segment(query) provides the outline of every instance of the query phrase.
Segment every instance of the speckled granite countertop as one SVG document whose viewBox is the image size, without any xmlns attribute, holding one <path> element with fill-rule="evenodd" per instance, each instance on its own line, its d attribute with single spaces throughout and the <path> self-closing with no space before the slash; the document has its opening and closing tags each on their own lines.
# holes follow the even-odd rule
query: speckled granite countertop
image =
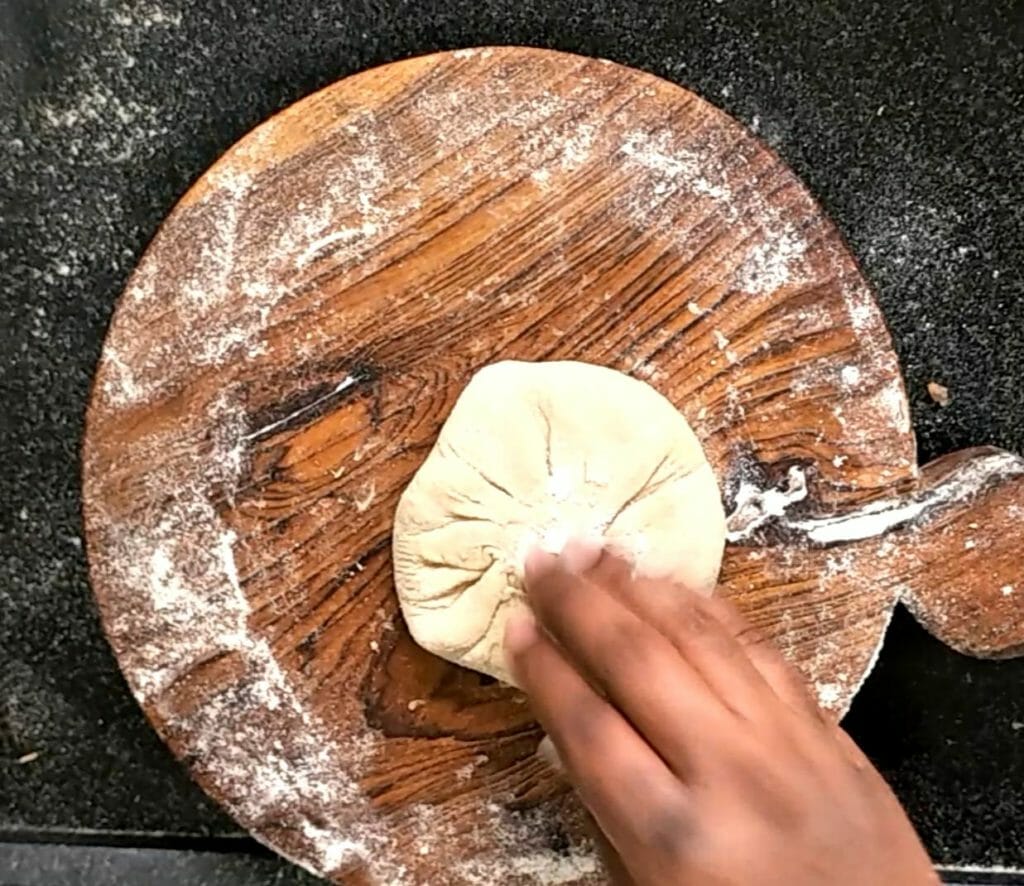
<svg viewBox="0 0 1024 886">
<path fill-rule="evenodd" d="M 436 49 L 482 44 L 531 44 L 602 56 L 654 72 L 700 92 L 760 133 L 805 180 L 843 231 L 875 287 L 903 362 L 923 459 L 980 442 L 1024 452 L 1024 8 L 1011 0 L 964 3 L 864 2 L 693 2 L 492 0 L 220 3 L 178 0 L 46 0 L 37 4 L 0 0 L 0 540 L 0 837 L 56 836 L 129 842 L 133 833 L 231 837 L 237 830 L 191 783 L 145 724 L 102 637 L 88 587 L 81 541 L 78 456 L 86 397 L 108 319 L 125 279 L 160 221 L 193 179 L 254 124 L 318 87 L 367 66 Z M 972 662 L 942 648 L 903 614 L 895 620 L 879 665 L 847 718 L 849 728 L 895 785 L 937 861 L 957 865 L 1024 867 L 1024 662 Z M 934 379 L 949 387 L 954 400 L 943 410 L 928 400 L 925 384 Z M 284 867 L 252 882 L 300 882 Z"/>
</svg>

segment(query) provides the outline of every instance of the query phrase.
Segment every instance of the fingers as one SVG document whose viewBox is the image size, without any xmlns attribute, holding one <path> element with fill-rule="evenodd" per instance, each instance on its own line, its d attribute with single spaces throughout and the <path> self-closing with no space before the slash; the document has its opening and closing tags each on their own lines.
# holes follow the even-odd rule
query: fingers
<svg viewBox="0 0 1024 886">
<path fill-rule="evenodd" d="M 802 674 L 787 660 L 771 642 L 765 639 L 741 614 L 729 601 L 721 598 L 710 598 L 705 604 L 726 632 L 730 634 L 743 649 L 747 658 L 776 696 L 795 712 L 809 715 L 816 719 L 823 718 L 823 713 L 815 700 L 811 695 Z"/>
<path fill-rule="evenodd" d="M 611 549 L 602 549 L 590 567 L 583 572 L 587 578 L 606 587 L 618 587 L 625 584 L 633 579 L 633 571 L 631 563 L 627 557 Z M 567 550 L 572 550 L 573 544 L 571 541 L 567 546 Z"/>
<path fill-rule="evenodd" d="M 751 719 L 763 712 L 768 691 L 765 679 L 749 658 L 743 646 L 722 621 L 714 608 L 715 602 L 665 580 L 633 578 L 623 572 L 622 559 L 606 553 L 585 576 L 602 583 L 616 599 L 667 638 L 728 708 L 745 719 Z"/>
<path fill-rule="evenodd" d="M 789 882 L 789 872 L 853 884 L 877 869 L 879 882 L 918 882 L 929 865 L 892 792 L 844 733 L 817 710 L 799 675 L 726 601 L 699 598 L 667 581 L 635 577 L 627 560 L 591 546 L 570 545 L 559 557 L 534 552 L 528 560 L 525 584 L 535 616 L 510 620 L 505 640 L 510 669 L 528 695 L 560 761 L 611 847 L 606 856 L 618 874 L 643 883 L 724 882 Z M 873 858 L 864 856 L 864 847 L 876 848 Z"/>
<path fill-rule="evenodd" d="M 602 585 L 568 571 L 563 558 L 535 551 L 528 560 L 526 580 L 530 601 L 540 623 L 572 663 L 622 713 L 666 761 L 676 774 L 685 780 L 689 759 L 717 730 L 731 729 L 733 718 L 705 682 L 665 636 L 607 592 Z"/>
<path fill-rule="evenodd" d="M 541 633 L 528 615 L 510 619 L 505 638 L 506 653 L 517 682 L 529 695 L 535 714 L 552 741 L 565 768 L 584 802 L 613 847 L 621 854 L 652 853 L 665 860 L 681 852 L 690 831 L 690 802 L 685 788 L 655 752 L 612 705 L 596 693 L 563 656 L 553 642 Z"/>
<path fill-rule="evenodd" d="M 630 564 L 624 557 L 608 550 L 580 557 L 571 541 L 565 548 L 577 564 L 592 564 L 582 573 L 585 577 L 604 586 L 636 614 L 647 621 L 674 643 L 680 652 L 729 708 L 747 720 L 762 715 L 771 700 L 766 693 L 766 687 L 795 711 L 818 718 L 824 715 L 808 691 L 802 676 L 770 642 L 765 641 L 727 599 L 703 597 L 666 580 L 634 578 Z"/>
</svg>

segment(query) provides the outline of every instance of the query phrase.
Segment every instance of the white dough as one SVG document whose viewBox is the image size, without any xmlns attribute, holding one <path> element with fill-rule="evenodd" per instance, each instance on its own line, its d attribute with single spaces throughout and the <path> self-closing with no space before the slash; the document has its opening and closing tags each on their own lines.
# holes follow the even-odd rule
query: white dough
<svg viewBox="0 0 1024 886">
<path fill-rule="evenodd" d="M 403 493 L 396 512 L 393 539 L 395 579 L 401 607 L 413 637 L 424 649 L 455 662 L 512 683 L 502 648 L 504 625 L 513 611 L 524 606 L 522 572 L 525 555 L 535 544 L 557 553 L 569 537 L 603 539 L 631 553 L 640 572 L 669 576 L 707 595 L 714 590 L 723 550 L 725 527 L 718 487 L 698 440 L 677 408 L 649 385 L 608 368 L 576 362 L 523 363 L 510 361 L 489 365 L 476 374 L 459 397 L 430 454 Z"/>
</svg>

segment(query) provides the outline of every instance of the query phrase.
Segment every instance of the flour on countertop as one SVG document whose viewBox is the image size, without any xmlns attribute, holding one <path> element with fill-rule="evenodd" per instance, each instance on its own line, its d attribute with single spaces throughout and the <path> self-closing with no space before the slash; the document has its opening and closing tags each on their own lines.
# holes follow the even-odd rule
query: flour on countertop
<svg viewBox="0 0 1024 886">
<path fill-rule="evenodd" d="M 60 133 L 71 156 L 87 163 L 120 165 L 138 153 L 150 153 L 159 139 L 169 131 L 159 109 L 142 98 L 134 87 L 140 74 L 134 70 L 144 56 L 151 31 L 174 29 L 182 24 L 182 12 L 151 2 L 132 3 L 109 3 L 109 15 L 99 27 L 103 29 L 102 42 L 107 51 L 95 56 L 83 56 L 71 77 L 69 98 L 60 102 L 44 101 L 34 106 L 35 126 L 43 137 Z M 95 19 L 82 19 L 95 28 Z"/>
</svg>

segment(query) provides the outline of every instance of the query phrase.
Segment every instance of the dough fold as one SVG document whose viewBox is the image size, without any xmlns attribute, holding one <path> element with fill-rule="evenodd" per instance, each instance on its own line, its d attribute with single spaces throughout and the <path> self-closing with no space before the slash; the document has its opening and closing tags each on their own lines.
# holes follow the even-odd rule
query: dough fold
<svg viewBox="0 0 1024 886">
<path fill-rule="evenodd" d="M 512 684 L 501 645 L 507 618 L 525 604 L 521 570 L 526 553 L 536 544 L 557 553 L 569 537 L 602 539 L 630 553 L 643 573 L 668 576 L 706 595 L 714 591 L 724 544 L 724 516 L 716 480 L 695 434 L 673 404 L 646 383 L 605 367 L 576 362 L 532 363 L 509 361 L 490 365 L 476 373 L 458 399 L 434 447 L 402 495 L 394 518 L 393 549 L 395 584 L 403 613 L 415 641 L 439 656 Z"/>
</svg>

